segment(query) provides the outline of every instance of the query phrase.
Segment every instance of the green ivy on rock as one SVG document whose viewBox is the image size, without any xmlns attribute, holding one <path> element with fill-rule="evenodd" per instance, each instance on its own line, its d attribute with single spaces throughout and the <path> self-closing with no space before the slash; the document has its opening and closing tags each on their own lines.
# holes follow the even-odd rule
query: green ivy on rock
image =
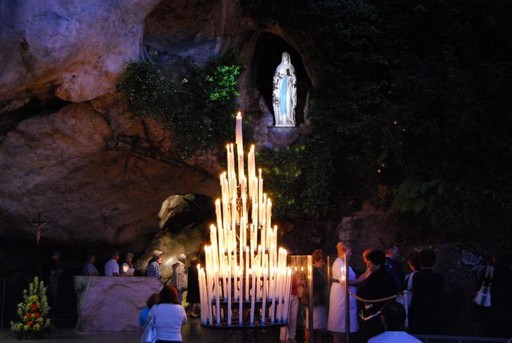
<svg viewBox="0 0 512 343">
<path fill-rule="evenodd" d="M 178 158 L 185 159 L 200 151 L 206 151 L 223 144 L 229 137 L 236 107 L 236 100 L 239 96 L 237 78 L 241 71 L 241 67 L 235 63 L 231 57 L 226 57 L 212 61 L 203 67 L 188 61 L 184 61 L 179 65 L 175 65 L 172 69 L 162 64 L 153 62 L 144 62 L 130 63 L 117 88 L 124 94 L 128 101 L 130 110 L 135 116 L 146 117 L 160 120 L 166 129 L 172 130 L 178 153 Z"/>
</svg>

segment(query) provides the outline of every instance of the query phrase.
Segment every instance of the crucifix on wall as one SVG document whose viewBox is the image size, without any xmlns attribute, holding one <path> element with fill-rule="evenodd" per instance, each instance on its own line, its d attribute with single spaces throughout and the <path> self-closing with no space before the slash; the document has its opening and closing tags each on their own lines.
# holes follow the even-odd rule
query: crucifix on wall
<svg viewBox="0 0 512 343">
<path fill-rule="evenodd" d="M 49 222 L 50 224 L 50 220 L 48 220 L 43 223 L 42 224 L 41 217 L 41 212 L 39 212 L 38 219 L 39 220 L 35 223 L 32 223 L 35 228 L 37 246 L 39 246 L 42 233 L 42 228 L 48 224 Z"/>
</svg>

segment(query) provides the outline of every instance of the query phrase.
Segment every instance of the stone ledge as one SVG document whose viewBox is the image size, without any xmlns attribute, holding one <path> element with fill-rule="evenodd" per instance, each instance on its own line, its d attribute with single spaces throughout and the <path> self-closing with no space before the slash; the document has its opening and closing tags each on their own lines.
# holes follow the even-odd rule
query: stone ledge
<svg viewBox="0 0 512 343">
<path fill-rule="evenodd" d="M 140 311 L 145 305 L 148 298 L 151 294 L 160 292 L 163 286 L 159 279 L 151 277 L 101 277 L 75 276 L 75 290 L 77 295 L 78 317 L 76 328 L 80 331 L 85 332 L 122 332 L 141 331 L 138 321 Z"/>
</svg>

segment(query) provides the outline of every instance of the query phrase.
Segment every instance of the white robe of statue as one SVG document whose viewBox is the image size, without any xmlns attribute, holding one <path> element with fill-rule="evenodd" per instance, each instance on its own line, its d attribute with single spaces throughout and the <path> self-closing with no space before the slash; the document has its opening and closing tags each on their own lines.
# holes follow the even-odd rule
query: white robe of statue
<svg viewBox="0 0 512 343">
<path fill-rule="evenodd" d="M 297 99 L 296 77 L 294 68 L 291 62 L 289 53 L 283 51 L 281 63 L 277 67 L 273 79 L 273 106 L 275 118 L 275 127 L 295 127 L 295 110 Z"/>
</svg>

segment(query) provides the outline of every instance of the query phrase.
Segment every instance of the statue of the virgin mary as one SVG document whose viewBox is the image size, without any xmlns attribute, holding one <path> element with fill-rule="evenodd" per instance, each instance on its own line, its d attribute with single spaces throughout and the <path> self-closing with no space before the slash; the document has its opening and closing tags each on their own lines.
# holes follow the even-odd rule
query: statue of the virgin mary
<svg viewBox="0 0 512 343">
<path fill-rule="evenodd" d="M 273 79 L 273 106 L 275 118 L 275 127 L 295 127 L 295 110 L 297 99 L 296 77 L 294 68 L 291 62 L 290 56 L 288 52 L 283 52 L 281 62 L 277 67 Z"/>
</svg>

